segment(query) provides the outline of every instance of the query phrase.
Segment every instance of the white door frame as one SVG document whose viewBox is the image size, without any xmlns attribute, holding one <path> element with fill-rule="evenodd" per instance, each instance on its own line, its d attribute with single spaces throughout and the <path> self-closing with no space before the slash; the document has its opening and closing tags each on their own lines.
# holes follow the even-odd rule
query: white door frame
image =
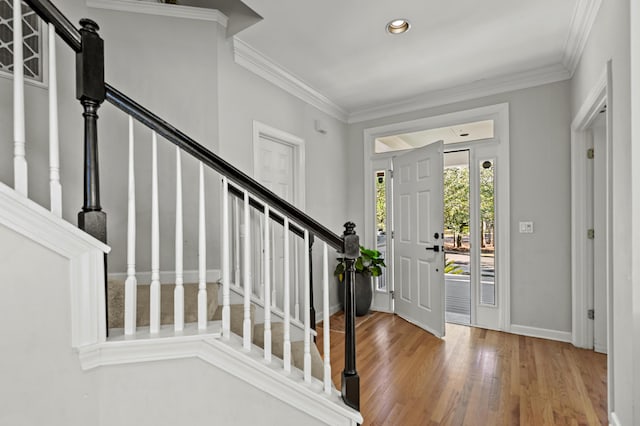
<svg viewBox="0 0 640 426">
<path fill-rule="evenodd" d="M 589 306 L 589 284 L 588 280 L 590 263 L 586 249 L 587 245 L 588 214 L 586 208 L 589 187 L 587 183 L 587 157 L 586 153 L 591 137 L 590 128 L 599 113 L 607 102 L 610 75 L 609 65 L 589 94 L 573 120 L 571 126 L 571 141 L 572 235 L 572 342 L 575 346 L 585 348 L 593 348 L 593 336 L 589 331 L 589 321 L 587 317 L 587 310 Z M 606 156 L 606 173 L 605 195 L 606 205 L 605 209 L 606 223 L 606 252 L 605 265 L 607 280 L 608 297 L 610 300 L 611 272 L 611 230 L 612 208 L 611 198 L 612 194 L 611 161 L 611 120 L 612 108 L 610 101 L 606 113 L 607 128 L 606 147 L 606 152 L 596 154 Z M 609 303 L 609 323 L 611 311 Z"/>
<path fill-rule="evenodd" d="M 578 111 L 571 124 L 571 171 L 572 205 L 571 209 L 572 229 L 572 342 L 576 347 L 593 348 L 593 335 L 590 330 L 587 314 L 589 299 L 589 262 L 587 250 L 587 213 L 585 208 L 588 186 L 586 182 L 587 170 L 587 162 L 586 149 L 591 137 L 590 128 L 602 108 L 606 103 L 606 152 L 601 154 L 606 156 L 605 209 L 606 232 L 605 243 L 605 261 L 607 300 L 607 370 L 608 400 L 610 405 L 613 401 L 613 349 L 613 297 L 612 220 L 613 216 L 612 205 L 612 142 L 613 102 L 611 102 L 611 87 L 612 82 L 611 61 L 608 61 L 605 69 Z M 614 407 L 609 406 L 610 413 Z"/>
<path fill-rule="evenodd" d="M 374 154 L 374 142 L 376 138 L 420 131 L 427 129 L 446 127 L 462 123 L 494 119 L 494 139 L 499 141 L 498 148 L 500 167 L 496 171 L 496 238 L 498 245 L 496 269 L 500 282 L 498 290 L 497 301 L 500 307 L 499 330 L 510 331 L 511 325 L 510 308 L 510 215 L 509 196 L 510 192 L 509 151 L 509 103 L 503 103 L 414 120 L 365 129 L 363 141 L 364 171 L 364 229 L 361 233 L 365 246 L 372 247 L 375 243 L 375 236 L 373 220 L 375 212 L 375 189 L 372 178 L 373 168 L 373 159 L 392 155 L 392 153 Z M 466 147 L 479 142 L 473 142 L 469 144 L 450 144 L 449 148 L 454 149 Z M 393 289 L 393 277 L 390 273 L 388 277 L 389 288 Z"/>
<path fill-rule="evenodd" d="M 254 120 L 253 123 L 253 170 L 255 175 L 259 152 L 258 146 L 262 137 L 278 143 L 293 147 L 295 161 L 294 162 L 294 195 L 293 204 L 301 210 L 305 210 L 305 205 L 306 181 L 305 177 L 306 173 L 305 164 L 305 144 L 304 139 Z"/>
</svg>

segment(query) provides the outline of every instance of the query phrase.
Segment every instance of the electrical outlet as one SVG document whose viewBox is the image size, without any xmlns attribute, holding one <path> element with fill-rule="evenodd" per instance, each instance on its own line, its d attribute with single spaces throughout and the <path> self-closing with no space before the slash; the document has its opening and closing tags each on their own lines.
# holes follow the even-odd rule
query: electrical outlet
<svg viewBox="0 0 640 426">
<path fill-rule="evenodd" d="M 534 229 L 533 222 L 529 221 L 525 222 L 519 222 L 519 232 L 522 233 L 533 233 L 534 231 Z"/>
</svg>

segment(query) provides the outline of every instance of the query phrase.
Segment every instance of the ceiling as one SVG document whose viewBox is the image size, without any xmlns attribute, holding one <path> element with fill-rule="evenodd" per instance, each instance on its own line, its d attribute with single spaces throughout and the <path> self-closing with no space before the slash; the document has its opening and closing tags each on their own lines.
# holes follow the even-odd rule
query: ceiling
<svg viewBox="0 0 640 426">
<path fill-rule="evenodd" d="M 431 129 L 415 132 L 377 138 L 375 141 L 375 152 L 378 153 L 395 151 L 418 148 L 440 140 L 445 144 L 450 144 L 488 139 L 494 137 L 494 120 L 486 120 L 477 122 L 463 123 L 454 126 Z"/>
<path fill-rule="evenodd" d="M 600 3 L 595 0 L 547 0 L 525 1 L 501 0 L 455 0 L 445 1 L 405 0 L 386 1 L 356 0 L 330 0 L 320 1 L 298 0 L 242 0 L 264 19 L 235 35 L 245 44 L 319 94 L 348 115 L 390 104 L 402 103 L 418 97 L 472 84 L 510 79 L 514 76 L 554 72 L 557 80 L 569 78 L 574 71 L 576 50 L 580 50 L 580 36 L 584 34 L 587 4 Z M 413 27 L 406 34 L 392 36 L 385 31 L 385 24 L 394 18 L 407 18 Z"/>
</svg>

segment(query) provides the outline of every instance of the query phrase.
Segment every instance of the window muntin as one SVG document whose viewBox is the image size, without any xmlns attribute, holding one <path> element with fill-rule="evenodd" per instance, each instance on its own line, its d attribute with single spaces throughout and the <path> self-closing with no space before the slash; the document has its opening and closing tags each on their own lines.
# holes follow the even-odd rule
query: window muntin
<svg viewBox="0 0 640 426">
<path fill-rule="evenodd" d="M 22 6 L 23 52 L 24 58 L 24 78 L 39 82 L 43 82 L 43 24 L 34 11 L 32 10 L 23 1 Z M 13 6 L 11 0 L 0 0 L 0 73 L 8 75 L 13 74 Z"/>
</svg>

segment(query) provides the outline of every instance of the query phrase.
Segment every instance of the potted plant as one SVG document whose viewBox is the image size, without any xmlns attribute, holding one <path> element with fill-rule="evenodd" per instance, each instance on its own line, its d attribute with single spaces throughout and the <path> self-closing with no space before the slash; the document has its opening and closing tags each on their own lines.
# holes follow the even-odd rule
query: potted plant
<svg viewBox="0 0 640 426">
<path fill-rule="evenodd" d="M 355 293 L 356 315 L 361 316 L 367 314 L 371 305 L 373 295 L 371 278 L 382 275 L 382 267 L 386 266 L 380 252 L 372 249 L 367 249 L 360 245 L 360 255 L 355 261 L 356 278 L 355 285 Z M 344 283 L 344 276 L 346 267 L 345 258 L 338 258 L 338 262 L 334 271 L 334 275 L 338 277 L 340 283 Z M 344 291 L 339 291 L 339 299 L 344 305 Z"/>
</svg>

